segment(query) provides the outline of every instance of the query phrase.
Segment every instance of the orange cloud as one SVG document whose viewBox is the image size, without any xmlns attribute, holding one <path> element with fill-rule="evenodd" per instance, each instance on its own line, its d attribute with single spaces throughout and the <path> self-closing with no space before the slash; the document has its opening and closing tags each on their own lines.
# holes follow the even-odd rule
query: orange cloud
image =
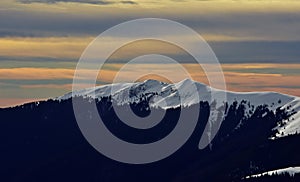
<svg viewBox="0 0 300 182">
<path fill-rule="evenodd" d="M 92 39 L 91 37 L 47 37 L 43 38 L 0 38 L 0 44 L 1 56 L 16 57 L 39 57 L 62 58 L 78 58 Z"/>
<path fill-rule="evenodd" d="M 59 69 L 39 68 L 13 68 L 11 69 L 0 69 L 0 79 L 11 79 L 30 80 L 34 80 L 53 79 L 71 79 L 73 78 L 74 70 L 70 69 Z"/>
<path fill-rule="evenodd" d="M 300 96 L 300 86 L 299 82 L 300 78 L 300 74 L 284 74 L 254 73 L 250 71 L 254 68 L 256 69 L 269 68 L 288 68 L 292 67 L 296 69 L 300 67 L 300 64 L 291 65 L 273 64 L 259 65 L 261 64 L 247 64 L 246 66 L 233 64 L 221 65 L 224 69 L 224 74 L 228 91 L 275 91 L 293 95 Z M 15 68 L 13 69 L 0 69 L 0 86 L 5 87 L 5 84 L 1 86 L 1 79 L 8 80 L 45 80 L 45 83 L 42 82 L 38 84 L 22 84 L 15 88 L 6 88 L 9 89 L 21 89 L 17 93 L 30 93 L 30 89 L 34 89 L 36 91 L 47 88 L 47 93 L 49 92 L 49 97 L 58 96 L 65 91 L 71 91 L 72 87 L 72 81 L 74 73 L 74 69 L 61 69 L 39 68 Z M 174 64 L 132 64 L 121 74 L 121 81 L 127 82 L 131 81 L 147 79 L 159 79 L 163 81 L 170 80 L 166 75 L 167 75 L 175 81 L 180 81 L 190 75 L 194 80 L 208 84 L 208 79 L 200 66 L 193 64 L 183 64 L 183 67 L 189 72 L 186 74 L 182 74 Z M 105 65 L 103 70 L 100 71 L 97 80 L 103 82 L 112 83 L 122 65 L 120 64 L 112 64 L 110 65 Z M 83 82 L 78 86 L 81 88 L 85 88 L 90 86 L 90 81 L 86 83 L 83 81 L 92 79 L 91 76 L 98 70 L 85 70 L 81 70 Z M 4 92 L 0 92 L 2 97 L 0 106 L 19 102 L 17 98 L 21 97 L 25 98 L 30 96 L 23 96 L 17 95 L 11 101 L 9 98 L 5 98 Z M 70 79 L 70 83 L 66 84 L 57 84 L 47 83 L 47 80 L 55 80 L 57 79 Z M 211 73 L 212 77 L 217 76 L 217 73 Z M 21 92 L 22 88 L 28 92 Z M 157 75 L 156 73 L 161 73 L 161 76 Z M 16 92 L 11 92 L 5 91 L 7 93 L 14 93 Z M 58 92 L 56 89 L 62 89 Z M 140 75 L 140 77 L 136 77 L 136 75 Z M 12 98 L 12 94 L 8 95 Z M 234 71 L 235 68 L 239 71 Z"/>
</svg>

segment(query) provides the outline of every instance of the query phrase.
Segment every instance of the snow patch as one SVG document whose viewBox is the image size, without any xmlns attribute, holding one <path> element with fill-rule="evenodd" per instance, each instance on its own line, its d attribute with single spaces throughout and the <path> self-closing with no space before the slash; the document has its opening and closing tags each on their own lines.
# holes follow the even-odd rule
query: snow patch
<svg viewBox="0 0 300 182">
<path fill-rule="evenodd" d="M 300 173 L 300 167 L 289 167 L 287 168 L 279 169 L 265 172 L 263 173 L 258 174 L 249 176 L 246 177 L 246 179 L 257 177 L 260 177 L 266 175 L 272 176 L 272 175 L 276 174 L 280 175 L 284 173 L 289 173 L 290 176 L 294 176 L 295 174 Z"/>
</svg>

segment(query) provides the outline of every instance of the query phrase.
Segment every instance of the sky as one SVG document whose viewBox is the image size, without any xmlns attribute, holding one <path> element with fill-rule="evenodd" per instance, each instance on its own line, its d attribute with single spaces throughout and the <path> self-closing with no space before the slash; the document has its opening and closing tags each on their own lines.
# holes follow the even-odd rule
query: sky
<svg viewBox="0 0 300 182">
<path fill-rule="evenodd" d="M 25 102 L 59 96 L 71 90 L 73 77 L 77 62 L 87 46 L 102 32 L 120 23 L 139 18 L 163 18 L 179 22 L 193 29 L 205 39 L 215 53 L 222 66 L 228 90 L 237 91 L 273 91 L 300 96 L 300 1 L 295 0 L 159 0 L 1 0 L 0 5 L 0 107 L 4 107 L 19 104 Z M 102 76 L 98 78 L 98 85 L 111 83 L 114 77 L 125 61 L 144 54 L 155 53 L 170 56 L 183 65 L 194 79 L 201 82 L 208 83 L 204 72 L 185 52 L 173 46 L 161 42 L 147 41 L 140 41 L 125 46 L 112 56 L 104 67 Z M 129 80 L 131 75 L 157 69 L 174 75 L 175 80 L 179 81 L 187 75 L 177 75 L 174 66 L 170 64 L 144 64 L 133 64 L 124 78 L 124 81 Z M 108 48 L 111 41 L 118 41 L 119 37 L 115 38 L 108 37 L 106 43 Z M 190 38 L 179 35 L 175 35 L 179 38 L 188 40 Z M 171 36 L 175 33 L 171 30 L 167 36 Z M 126 37 L 122 39 L 130 39 L 130 36 Z"/>
</svg>

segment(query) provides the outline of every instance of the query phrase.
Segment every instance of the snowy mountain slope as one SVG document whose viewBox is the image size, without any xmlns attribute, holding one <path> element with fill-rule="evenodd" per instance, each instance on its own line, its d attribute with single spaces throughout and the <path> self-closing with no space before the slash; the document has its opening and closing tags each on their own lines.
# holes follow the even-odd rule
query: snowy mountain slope
<svg viewBox="0 0 300 182">
<path fill-rule="evenodd" d="M 278 175 L 285 173 L 289 173 L 290 176 L 294 176 L 295 174 L 300 173 L 300 167 L 289 167 L 287 168 L 279 169 L 265 172 L 260 174 L 250 175 L 252 176 L 247 176 L 246 179 L 248 178 L 259 177 L 266 175 L 270 175 L 271 176 L 275 174 L 279 174 Z"/>
<path fill-rule="evenodd" d="M 300 131 L 300 100 L 299 98 L 295 98 L 293 101 L 286 104 L 282 107 L 292 107 L 289 109 L 296 111 L 297 113 L 293 115 L 291 119 L 286 121 L 284 122 L 286 122 L 285 126 L 277 126 L 279 127 L 275 129 L 278 129 L 279 133 L 283 133 L 283 137 L 284 136 L 291 134 L 294 134 L 295 132 L 299 133 Z M 279 135 L 278 135 L 279 137 L 281 136 Z"/>
<path fill-rule="evenodd" d="M 154 107 L 168 108 L 181 106 L 188 106 L 204 101 L 213 102 L 211 99 L 211 93 L 213 92 L 215 96 L 214 98 L 223 98 L 215 101 L 218 102 L 224 102 L 223 97 L 226 95 L 226 102 L 230 105 L 236 101 L 239 103 L 243 101 L 247 101 L 245 113 L 247 118 L 251 116 L 251 111 L 258 106 L 266 104 L 271 111 L 275 112 L 278 107 L 284 108 L 292 112 L 297 112 L 293 116 L 284 122 L 284 126 L 279 125 L 275 128 L 279 131 L 278 137 L 285 136 L 296 132 L 300 132 L 300 106 L 300 98 L 298 97 L 288 95 L 274 92 L 233 92 L 220 90 L 212 88 L 206 85 L 189 79 L 186 79 L 178 83 L 170 84 L 154 80 L 147 80 L 143 82 L 129 83 L 119 83 L 80 90 L 72 92 L 57 98 L 59 100 L 65 100 L 70 98 L 73 96 L 80 96 L 96 98 L 111 96 L 119 105 L 137 102 L 139 102 L 141 98 L 152 98 L 150 105 Z M 197 91 L 193 90 L 196 86 Z"/>
</svg>

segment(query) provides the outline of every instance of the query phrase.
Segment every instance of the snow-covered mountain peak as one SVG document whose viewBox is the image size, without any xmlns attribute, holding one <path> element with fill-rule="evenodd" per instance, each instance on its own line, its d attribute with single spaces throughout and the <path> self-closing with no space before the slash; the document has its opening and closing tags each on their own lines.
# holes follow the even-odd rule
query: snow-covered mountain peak
<svg viewBox="0 0 300 182">
<path fill-rule="evenodd" d="M 146 80 L 145 80 L 141 83 L 145 83 L 143 84 L 150 86 L 159 84 L 163 84 L 165 83 L 157 80 L 152 79 L 148 79 Z M 137 83 L 139 83 L 138 81 Z"/>
<path fill-rule="evenodd" d="M 177 83 L 176 85 L 188 85 L 193 84 L 196 82 L 188 78 L 185 79 Z"/>
<path fill-rule="evenodd" d="M 215 89 L 202 83 L 197 82 L 190 79 L 186 79 L 179 82 L 171 84 L 155 80 L 150 79 L 142 82 L 128 83 L 117 83 L 89 88 L 81 90 L 74 91 L 57 98 L 59 100 L 63 100 L 71 98 L 73 96 L 79 96 L 99 98 L 103 97 L 110 96 L 115 100 L 120 103 L 129 102 L 135 102 L 137 99 L 146 95 L 157 95 L 165 100 L 169 100 L 168 103 L 176 103 L 176 105 L 167 105 L 171 107 L 177 106 L 178 102 L 174 102 L 174 100 L 182 99 L 182 105 L 189 105 L 194 104 L 200 101 L 211 101 L 211 95 L 213 90 L 216 99 L 218 95 L 222 96 L 226 96 L 228 103 L 232 103 L 235 101 L 241 102 L 243 100 L 251 101 L 251 104 L 256 105 L 268 104 L 268 105 L 276 107 L 278 106 L 282 106 L 295 100 L 299 100 L 299 97 L 289 96 L 291 95 L 282 94 L 274 92 L 234 92 Z M 292 103 L 295 105 L 295 102 Z"/>
<path fill-rule="evenodd" d="M 223 105 L 225 101 L 229 106 L 235 102 L 241 103 L 243 100 L 249 104 L 245 104 L 245 112 L 247 117 L 251 116 L 252 110 L 258 106 L 267 105 L 267 107 L 275 113 L 277 108 L 285 108 L 292 112 L 297 112 L 295 113 L 291 122 L 287 121 L 284 127 L 280 126 L 276 129 L 282 133 L 287 134 L 295 133 L 295 131 L 300 131 L 300 105 L 300 98 L 298 97 L 288 95 L 274 92 L 233 92 L 215 89 L 202 83 L 197 82 L 190 79 L 186 79 L 172 84 L 150 79 L 141 82 L 129 83 L 116 83 L 108 85 L 98 86 L 81 90 L 74 91 L 57 98 L 59 100 L 65 100 L 75 96 L 79 96 L 97 98 L 101 99 L 101 98 L 109 96 L 120 105 L 140 102 L 142 100 L 152 98 L 150 105 L 154 107 L 169 108 L 183 106 L 188 106 L 199 103 L 201 101 L 206 101 L 210 103 L 214 102 L 218 105 Z"/>
<path fill-rule="evenodd" d="M 206 88 L 206 89 L 210 88 L 209 86 L 203 83 L 194 81 L 194 80 L 188 78 L 186 79 L 185 79 L 179 82 L 174 84 L 174 86 L 178 87 L 176 88 L 186 89 L 190 89 L 192 85 L 193 86 L 195 86 L 198 88 L 196 89 L 202 88 Z"/>
</svg>

